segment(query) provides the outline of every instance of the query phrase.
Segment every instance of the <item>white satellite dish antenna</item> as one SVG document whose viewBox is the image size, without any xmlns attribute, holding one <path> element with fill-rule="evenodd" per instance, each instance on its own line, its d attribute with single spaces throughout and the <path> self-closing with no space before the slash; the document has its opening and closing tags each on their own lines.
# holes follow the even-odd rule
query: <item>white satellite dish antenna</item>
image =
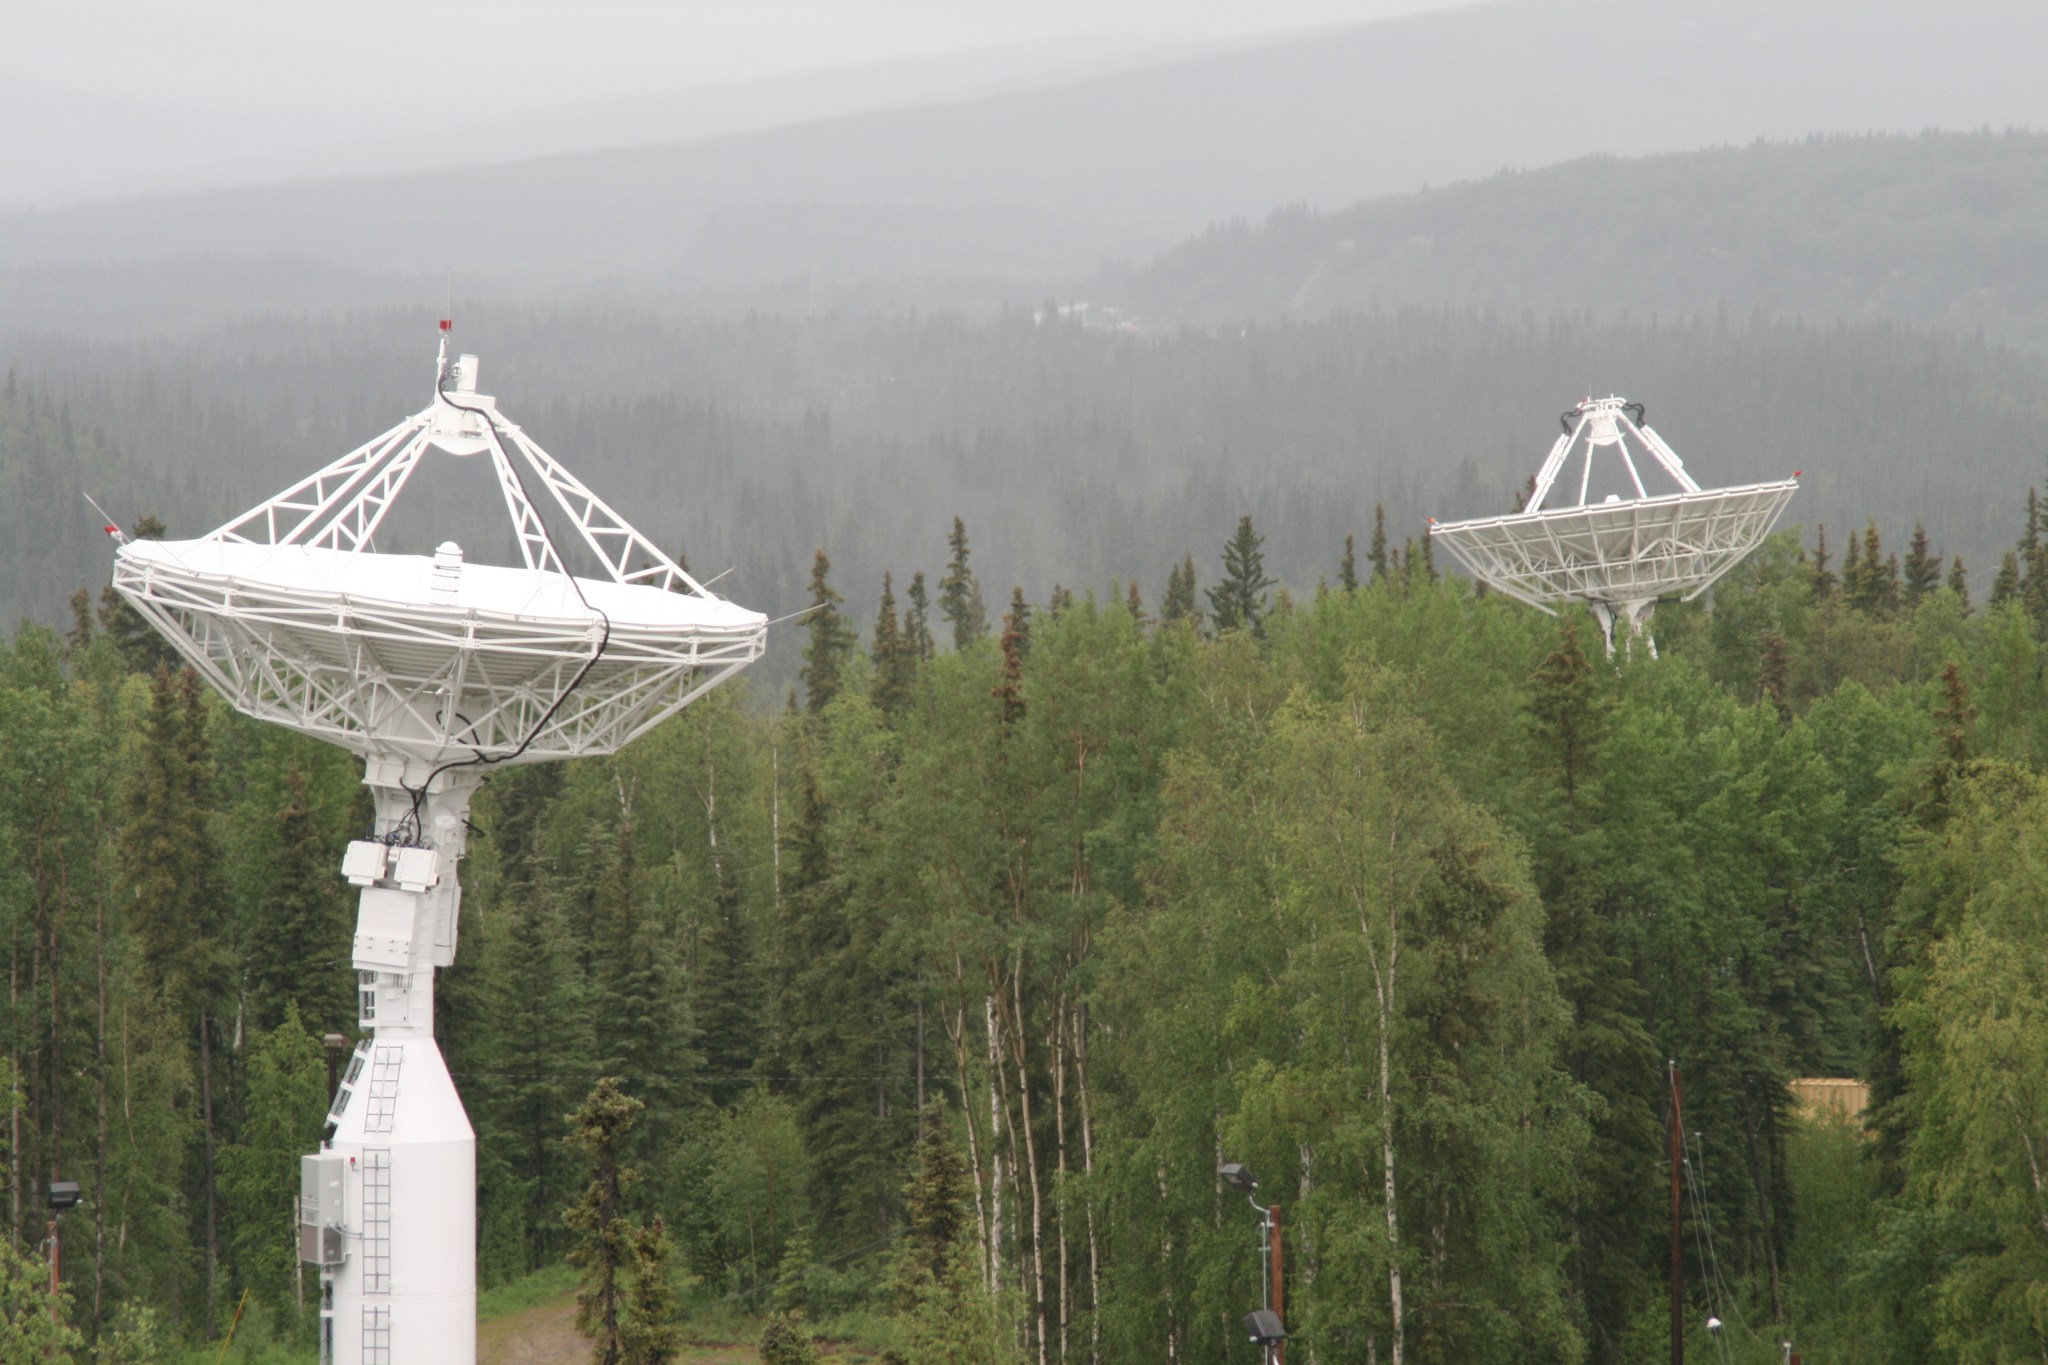
<svg viewBox="0 0 2048 1365">
<path fill-rule="evenodd" d="M 1564 433 L 1554 444 L 1521 511 L 1509 515 L 1431 524 L 1430 535 L 1480 581 L 1549 613 L 1561 601 L 1585 601 L 1600 622 L 1611 654 L 1617 620 L 1656 653 L 1646 625 L 1658 599 L 1693 600 L 1762 542 L 1798 487 L 1797 478 L 1702 491 L 1671 447 L 1644 420 L 1643 405 L 1614 396 L 1583 401 L 1560 417 Z M 1610 494 L 1601 502 L 1588 502 L 1596 453 L 1618 460 L 1634 496 Z M 1545 508 L 1576 447 L 1582 453 L 1575 499 Z M 1630 450 L 1632 442 L 1676 489 L 1652 494 Z"/>
<path fill-rule="evenodd" d="M 362 889 L 353 955 L 365 1034 L 330 1109 L 331 1140 L 302 1162 L 301 1257 L 322 1266 L 321 1359 L 351 1365 L 473 1365 L 475 1357 L 475 1140 L 433 1035 L 433 972 L 454 962 L 468 802 L 490 766 L 613 752 L 762 655 L 767 618 L 714 596 L 498 412 L 493 398 L 477 392 L 477 358 L 448 359 L 445 321 L 433 404 L 339 460 L 197 541 L 123 543 L 115 554 L 114 587 L 239 711 L 344 746 L 363 757 L 377 815 L 373 837 L 349 844 L 342 874 Z M 421 463 L 435 454 L 489 459 L 519 546 L 519 567 L 470 564 L 452 542 L 428 556 L 377 553 L 374 533 Z M 529 490 L 543 489 L 602 568 L 602 577 L 571 576 Z"/>
</svg>

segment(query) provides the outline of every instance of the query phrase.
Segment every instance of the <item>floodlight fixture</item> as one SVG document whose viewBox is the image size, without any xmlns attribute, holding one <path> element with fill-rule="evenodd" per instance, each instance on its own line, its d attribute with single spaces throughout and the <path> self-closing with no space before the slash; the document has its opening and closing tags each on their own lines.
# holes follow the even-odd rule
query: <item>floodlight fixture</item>
<svg viewBox="0 0 2048 1365">
<path fill-rule="evenodd" d="M 1656 654 L 1646 626 L 1658 600 L 1694 600 L 1763 542 L 1798 487 L 1798 472 L 1783 480 L 1703 490 L 1668 443 L 1645 422 L 1643 405 L 1614 396 L 1585 399 L 1560 417 L 1565 432 L 1556 440 L 1519 512 L 1429 525 L 1432 543 L 1441 544 L 1474 578 L 1508 596 L 1553 614 L 1557 602 L 1585 602 L 1599 620 L 1611 654 L 1617 622 Z M 1596 455 L 1621 466 L 1628 490 L 1590 501 Z M 1575 490 L 1557 486 L 1576 449 L 1582 454 Z M 1645 469 L 1661 470 L 1672 491 L 1654 490 L 1644 480 Z M 1630 446 L 1645 457 L 1640 465 Z"/>
<path fill-rule="evenodd" d="M 49 1183 L 47 1190 L 47 1208 L 54 1213 L 64 1212 L 78 1206 L 82 1198 L 81 1190 L 78 1182 L 66 1180 L 54 1180 Z"/>
<path fill-rule="evenodd" d="M 1238 1163 L 1226 1163 L 1219 1167 L 1218 1174 L 1222 1181 L 1233 1189 L 1248 1195 L 1255 1194 L 1259 1184 L 1246 1167 Z"/>
<path fill-rule="evenodd" d="M 1280 1316 L 1269 1309 L 1260 1309 L 1252 1312 L 1243 1319 L 1243 1328 L 1252 1342 L 1263 1347 L 1278 1345 L 1286 1339 L 1287 1334 Z"/>
</svg>

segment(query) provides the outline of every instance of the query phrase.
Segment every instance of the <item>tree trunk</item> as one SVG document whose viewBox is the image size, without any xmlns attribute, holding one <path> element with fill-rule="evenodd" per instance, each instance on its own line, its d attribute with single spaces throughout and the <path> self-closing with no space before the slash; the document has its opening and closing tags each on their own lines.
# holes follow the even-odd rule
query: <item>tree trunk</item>
<svg viewBox="0 0 2048 1365">
<path fill-rule="evenodd" d="M 1390 1314 L 1389 1357 L 1392 1365 L 1402 1365 L 1404 1357 L 1404 1311 L 1396 1161 L 1394 1112 L 1391 1097 L 1391 1031 L 1398 1012 L 1397 997 L 1401 892 L 1392 861 L 1400 836 L 1400 822 L 1397 814 L 1391 818 L 1388 839 L 1390 860 L 1385 891 L 1386 940 L 1384 950 L 1374 941 L 1371 922 L 1360 924 L 1374 983 L 1377 1008 L 1378 1060 L 1377 1095 L 1382 1142 L 1383 1196 L 1388 1239 L 1388 1275 Z"/>
<path fill-rule="evenodd" d="M 955 954 L 955 992 L 952 1009 L 945 1022 L 954 1057 L 957 1082 L 960 1090 L 969 1152 L 969 1167 L 972 1177 L 977 1234 L 981 1251 L 984 1286 L 994 1292 L 993 1257 L 990 1226 L 983 1190 L 980 1147 L 969 1078 L 965 1015 L 965 999 L 962 980 L 962 964 Z"/>
<path fill-rule="evenodd" d="M 781 910 L 782 898 L 780 819 L 779 746 L 771 743 L 771 860 L 773 908 L 778 916 Z"/>
<path fill-rule="evenodd" d="M 105 918 L 105 888 L 102 880 L 96 902 L 95 929 L 96 985 L 97 990 L 95 1060 L 96 1084 L 96 1138 L 94 1158 L 94 1248 L 92 1321 L 96 1338 L 104 1319 L 109 1107 L 108 1097 L 107 1014 L 107 968 Z"/>
<path fill-rule="evenodd" d="M 1070 1287 L 1070 1249 L 1066 1213 L 1068 1194 L 1068 1157 L 1066 1095 L 1066 999 L 1062 996 L 1055 1001 L 1050 1020 L 1054 1113 L 1054 1133 L 1056 1142 L 1055 1219 L 1057 1234 L 1057 1355 L 1060 1365 L 1066 1365 L 1068 1350 L 1068 1331 L 1071 1318 Z"/>
<path fill-rule="evenodd" d="M 1002 1141 L 1005 1135 L 1004 1070 L 999 1050 L 999 1027 L 995 1007 L 995 998 L 992 992 L 983 996 L 990 1081 L 989 1085 L 991 1180 L 991 1291 L 1002 1285 L 1003 1207 L 1002 1195 L 1004 1176 Z M 1014 1166 L 1014 1131 L 1008 1135 Z"/>
<path fill-rule="evenodd" d="M 1028 1045 L 1021 996 L 1022 963 L 1020 953 L 1014 958 L 1010 978 L 1010 1047 L 1018 1088 L 1019 1121 L 1012 1131 L 1022 1130 L 1025 1163 L 1019 1174 L 1028 1184 L 1031 1208 L 1032 1295 L 1038 1363 L 1046 1365 L 1048 1347 L 1046 1283 L 1044 1253 L 1042 1184 L 1036 1153 L 1035 1129 L 1028 1064 Z"/>
<path fill-rule="evenodd" d="M 1390 1358 L 1393 1365 L 1401 1365 L 1403 1358 L 1403 1302 L 1400 1260 L 1400 1237 L 1392 1110 L 1390 1090 L 1389 1021 L 1386 1006 L 1386 989 L 1381 987 L 1378 1097 L 1381 1118 L 1385 1213 L 1388 1236 L 1388 1273 L 1390 1300 Z"/>
<path fill-rule="evenodd" d="M 8 1158 L 9 1202 L 9 1234 L 19 1242 L 21 1236 L 22 1204 L 22 1049 L 18 1032 L 11 1040 L 10 1053 L 11 1071 L 9 1093 L 10 1108 Z M 10 934 L 10 979 L 9 992 L 10 1018 L 18 1017 L 20 960 L 19 945 L 19 926 Z"/>
<path fill-rule="evenodd" d="M 1087 1014 L 1085 1004 L 1077 1004 L 1074 1037 L 1075 1072 L 1079 1104 L 1079 1132 L 1082 1148 L 1082 1170 L 1085 1178 L 1093 1176 L 1092 1115 L 1087 1063 Z M 1091 1365 L 1099 1365 L 1101 1306 L 1100 1249 L 1095 1217 L 1094 1200 L 1090 1198 L 1086 1210 L 1089 1265 L 1090 1351 Z"/>
<path fill-rule="evenodd" d="M 207 1009 L 202 1005 L 199 1015 L 200 1089 L 203 1136 L 203 1169 L 205 1240 L 204 1290 L 205 1294 L 204 1329 L 209 1340 L 215 1335 L 217 1302 L 217 1277 L 219 1254 L 216 1167 L 216 1141 L 211 1073 L 211 1021 Z"/>
</svg>

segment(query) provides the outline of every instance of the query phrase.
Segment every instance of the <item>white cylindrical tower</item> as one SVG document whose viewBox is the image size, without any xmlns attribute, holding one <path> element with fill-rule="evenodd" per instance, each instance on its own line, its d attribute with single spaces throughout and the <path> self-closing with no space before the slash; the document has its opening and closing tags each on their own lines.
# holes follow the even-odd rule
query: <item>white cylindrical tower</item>
<svg viewBox="0 0 2048 1365">
<path fill-rule="evenodd" d="M 364 1040 L 355 1053 L 329 1113 L 332 1135 L 320 1154 L 340 1176 L 340 1253 L 323 1269 L 322 1333 L 338 1365 L 400 1365 L 401 1361 L 475 1365 L 475 1136 L 433 1035 L 433 975 L 454 960 L 460 901 L 458 870 L 466 835 L 465 816 L 480 771 L 474 766 L 400 773 L 397 764 L 372 762 L 368 774 L 377 805 L 376 838 L 350 844 L 343 873 L 361 889 L 354 953 Z"/>
</svg>

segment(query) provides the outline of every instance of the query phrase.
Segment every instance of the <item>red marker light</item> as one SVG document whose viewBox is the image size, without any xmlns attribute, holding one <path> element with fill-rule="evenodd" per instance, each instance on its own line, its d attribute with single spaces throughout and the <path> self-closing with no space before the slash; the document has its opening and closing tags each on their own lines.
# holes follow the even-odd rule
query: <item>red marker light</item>
<svg viewBox="0 0 2048 1365">
<path fill-rule="evenodd" d="M 1792 476 L 1794 479 L 1801 477 L 1803 471 L 1795 470 Z"/>
<path fill-rule="evenodd" d="M 103 528 L 105 533 L 111 536 L 117 536 L 119 532 L 117 527 L 112 525 L 107 525 Z"/>
<path fill-rule="evenodd" d="M 443 318 L 439 322 L 439 330 L 444 333 L 449 333 L 452 329 L 452 319 Z"/>
</svg>

